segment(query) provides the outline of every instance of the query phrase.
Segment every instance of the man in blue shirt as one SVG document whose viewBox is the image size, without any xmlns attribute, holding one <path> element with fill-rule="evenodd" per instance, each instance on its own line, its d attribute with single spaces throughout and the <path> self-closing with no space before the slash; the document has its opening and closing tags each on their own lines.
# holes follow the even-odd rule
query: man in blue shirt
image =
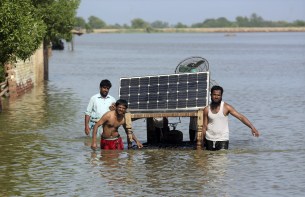
<svg viewBox="0 0 305 197">
<path fill-rule="evenodd" d="M 96 122 L 107 112 L 115 109 L 115 102 L 116 102 L 115 98 L 108 94 L 110 89 L 112 86 L 111 82 L 107 79 L 105 79 L 100 82 L 100 93 L 97 94 L 92 96 L 85 112 L 85 134 L 88 135 L 92 136 L 92 134 L 93 128 Z M 98 127 L 98 134 L 97 136 L 101 137 L 102 127 Z"/>
</svg>

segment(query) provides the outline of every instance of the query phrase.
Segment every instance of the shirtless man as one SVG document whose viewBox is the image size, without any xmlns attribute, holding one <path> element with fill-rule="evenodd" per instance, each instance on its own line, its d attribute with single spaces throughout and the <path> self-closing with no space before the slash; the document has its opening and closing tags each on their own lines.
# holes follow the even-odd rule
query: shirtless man
<svg viewBox="0 0 305 197">
<path fill-rule="evenodd" d="M 258 131 L 246 117 L 238 112 L 230 105 L 222 101 L 223 88 L 219 86 L 213 86 L 211 90 L 211 104 L 204 108 L 203 115 L 203 139 L 205 139 L 205 145 L 207 150 L 213 150 L 228 149 L 229 143 L 229 136 L 228 115 L 230 114 L 234 116 L 251 129 L 252 135 L 256 137 L 260 135 Z"/>
<path fill-rule="evenodd" d="M 91 148 L 96 151 L 97 146 L 96 142 L 97 134 L 98 127 L 102 125 L 103 127 L 103 131 L 101 135 L 101 141 L 100 143 L 101 149 L 110 150 L 123 150 L 124 148 L 123 142 L 122 139 L 119 134 L 118 129 L 122 124 L 128 137 L 128 141 L 132 142 L 134 140 L 139 148 L 142 148 L 143 146 L 141 143 L 132 132 L 128 132 L 127 128 L 126 130 L 125 116 L 124 116 L 128 107 L 127 101 L 122 99 L 118 99 L 115 105 L 116 106 L 114 111 L 110 111 L 103 115 L 101 119 L 95 124 L 93 128 L 93 132 Z"/>
</svg>

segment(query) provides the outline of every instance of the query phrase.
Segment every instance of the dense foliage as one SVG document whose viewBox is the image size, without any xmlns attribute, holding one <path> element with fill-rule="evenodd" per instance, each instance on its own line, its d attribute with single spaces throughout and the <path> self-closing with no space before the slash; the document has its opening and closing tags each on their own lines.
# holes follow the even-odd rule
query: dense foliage
<svg viewBox="0 0 305 197">
<path fill-rule="evenodd" d="M 107 26 L 105 22 L 97 17 L 93 16 L 90 16 L 88 19 L 88 24 L 90 28 L 95 29 L 103 28 Z"/>
<path fill-rule="evenodd" d="M 0 64 L 3 65 L 4 63 L 17 57 L 24 60 L 28 58 L 41 44 L 44 36 L 46 32 L 46 26 L 37 14 L 33 5 L 32 5 L 30 0 L 25 0 L 21 1 L 15 0 L 2 0 L 0 4 Z"/>
<path fill-rule="evenodd" d="M 149 25 L 149 23 L 140 18 L 136 18 L 132 20 L 131 23 L 131 27 L 136 29 L 139 28 L 147 28 Z"/>
<path fill-rule="evenodd" d="M 18 58 L 24 60 L 30 57 L 42 43 L 47 44 L 53 39 L 56 38 L 65 39 L 69 41 L 72 37 L 71 31 L 75 25 L 76 11 L 81 0 L 5 0 L 1 0 L 0 5 L 0 81 L 3 81 L 3 65 L 7 62 L 14 61 Z"/>
<path fill-rule="evenodd" d="M 45 35 L 45 41 L 50 41 L 54 38 L 61 38 L 70 41 L 72 38 L 71 30 L 74 28 L 76 20 L 76 11 L 80 3 L 80 0 L 32 0 L 33 4 L 37 9 L 37 12 L 47 26 L 47 31 Z"/>
<path fill-rule="evenodd" d="M 201 28 L 224 27 L 305 27 L 305 21 L 297 20 L 291 23 L 283 21 L 267 21 L 254 13 L 249 17 L 244 17 L 240 16 L 236 17 L 235 21 L 230 21 L 224 17 L 222 17 L 215 19 L 207 19 L 202 22 L 196 23 L 189 26 L 184 24 L 180 22 L 176 24 L 170 25 L 169 23 L 158 20 L 150 23 L 140 18 L 136 18 L 132 20 L 130 26 L 126 24 L 122 25 L 117 24 L 113 25 L 108 25 L 103 21 L 104 25 L 103 27 L 99 26 L 99 28 L 135 28 L 133 29 L 142 28 L 146 29 L 151 28 L 168 28 L 172 27 L 177 28 Z M 88 24 L 82 17 L 78 17 L 78 23 L 77 27 L 88 29 L 88 28 L 93 29 L 97 29 L 98 23 L 102 20 L 95 16 L 91 16 L 90 15 Z M 94 21 L 90 19 L 90 18 L 94 18 Z"/>
</svg>

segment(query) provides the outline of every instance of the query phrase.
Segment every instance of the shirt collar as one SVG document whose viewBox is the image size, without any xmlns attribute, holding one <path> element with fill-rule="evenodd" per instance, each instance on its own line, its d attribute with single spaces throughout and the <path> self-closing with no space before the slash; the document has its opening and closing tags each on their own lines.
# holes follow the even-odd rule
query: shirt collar
<svg viewBox="0 0 305 197">
<path fill-rule="evenodd" d="M 102 97 L 99 93 L 98 99 L 99 98 L 105 99 L 110 98 L 109 93 L 106 97 Z"/>
</svg>

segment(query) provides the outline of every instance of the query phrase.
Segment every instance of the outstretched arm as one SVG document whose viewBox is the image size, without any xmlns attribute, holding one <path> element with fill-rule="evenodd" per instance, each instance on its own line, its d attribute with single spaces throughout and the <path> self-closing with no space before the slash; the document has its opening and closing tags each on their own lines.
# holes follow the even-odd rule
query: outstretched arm
<svg viewBox="0 0 305 197">
<path fill-rule="evenodd" d="M 137 138 L 134 134 L 135 133 L 132 133 L 132 137 L 133 139 L 136 143 L 138 147 L 139 148 L 143 148 L 143 145 L 142 144 Z"/>
<path fill-rule="evenodd" d="M 226 103 L 226 108 L 227 108 L 229 113 L 238 119 L 243 123 L 250 128 L 253 136 L 258 137 L 259 137 L 260 133 L 259 132 L 253 125 L 245 116 L 238 112 L 230 105 Z"/>
<path fill-rule="evenodd" d="M 131 144 L 132 141 L 134 140 L 136 143 L 138 147 L 138 148 L 142 148 L 143 146 L 142 144 L 137 138 L 134 134 L 133 131 L 128 131 L 127 127 L 126 129 L 126 124 L 124 124 L 123 127 L 125 131 L 125 132 L 127 135 L 128 145 Z"/>
</svg>

